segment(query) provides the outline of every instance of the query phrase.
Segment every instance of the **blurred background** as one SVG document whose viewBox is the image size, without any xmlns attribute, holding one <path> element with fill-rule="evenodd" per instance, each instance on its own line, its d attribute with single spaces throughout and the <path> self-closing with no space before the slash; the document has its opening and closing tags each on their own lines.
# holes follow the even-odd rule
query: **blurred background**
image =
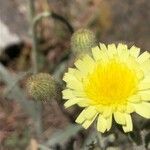
<svg viewBox="0 0 150 150">
<path fill-rule="evenodd" d="M 32 49 L 38 49 L 37 66 L 38 64 L 38 72 L 46 72 L 52 74 L 56 79 L 61 81 L 64 72 L 68 66 L 71 66 L 73 60 L 70 56 L 71 45 L 70 42 L 72 34 L 77 30 L 81 28 L 87 28 L 94 32 L 98 41 L 108 44 L 109 43 L 117 43 L 121 42 L 140 47 L 144 51 L 150 49 L 150 0 L 64 0 L 0 0 L 0 150 L 38 150 L 38 148 L 42 150 L 54 149 L 71 150 L 80 150 L 83 144 L 83 149 L 87 150 L 98 149 L 94 144 L 90 129 L 86 132 L 79 127 L 74 126 L 74 121 L 80 110 L 75 107 L 65 111 L 62 105 L 64 101 L 54 100 L 42 103 L 42 112 L 37 108 L 35 108 L 36 104 L 28 94 L 26 91 L 26 80 L 32 73 Z M 104 149 L 125 150 L 135 149 L 136 150 L 141 150 L 148 149 L 148 145 L 150 140 L 150 135 L 145 129 L 141 135 L 147 136 L 143 138 L 137 133 L 128 138 L 118 130 L 120 138 L 113 134 L 109 134 L 109 140 L 104 138 Z M 35 129 L 40 120 L 42 123 L 42 132 L 40 133 Z M 145 122 L 143 123 L 149 131 L 149 123 Z M 50 14 L 44 14 L 41 18 L 41 13 L 48 12 Z M 141 140 L 145 140 L 146 144 L 141 144 Z M 91 139 L 89 140 L 88 136 L 89 134 Z M 31 7 L 33 3 L 35 7 Z M 90 144 L 86 144 L 88 140 Z M 136 147 L 136 149 L 134 145 L 140 145 Z"/>
</svg>

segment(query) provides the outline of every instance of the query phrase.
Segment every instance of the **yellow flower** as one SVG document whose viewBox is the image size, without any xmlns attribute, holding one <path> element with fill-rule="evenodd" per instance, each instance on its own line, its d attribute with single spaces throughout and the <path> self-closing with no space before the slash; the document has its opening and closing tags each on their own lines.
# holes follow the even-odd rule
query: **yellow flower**
<svg viewBox="0 0 150 150">
<path fill-rule="evenodd" d="M 148 119 L 150 118 L 150 60 L 150 56 L 149 52 L 145 52 L 140 55 L 140 48 L 133 46 L 130 48 L 123 44 L 119 44 L 116 48 L 115 44 L 111 44 L 106 47 L 103 43 L 99 46 L 92 48 L 92 53 L 93 57 L 86 55 L 81 59 L 77 60 L 75 63 L 75 68 L 69 68 L 69 71 L 65 75 L 63 79 L 66 83 L 66 88 L 63 92 L 63 98 L 69 100 L 65 102 L 65 107 L 69 107 L 76 104 L 84 108 L 76 120 L 77 123 L 82 124 L 83 128 L 88 128 L 97 117 L 97 131 L 104 132 L 110 130 L 112 123 L 112 116 L 118 124 L 122 125 L 124 132 L 128 132 L 133 130 L 133 126 L 131 117 L 131 113 L 135 112 L 140 115 Z"/>
</svg>

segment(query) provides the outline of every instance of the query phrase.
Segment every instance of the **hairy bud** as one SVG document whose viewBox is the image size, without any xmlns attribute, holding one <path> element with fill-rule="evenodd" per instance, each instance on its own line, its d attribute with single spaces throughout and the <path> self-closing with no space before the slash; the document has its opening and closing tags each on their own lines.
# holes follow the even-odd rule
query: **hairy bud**
<svg viewBox="0 0 150 150">
<path fill-rule="evenodd" d="M 87 29 L 80 29 L 74 33 L 71 39 L 71 46 L 73 53 L 78 54 L 86 53 L 90 53 L 91 52 L 91 48 L 95 46 L 96 44 L 96 39 L 95 34 L 91 31 Z"/>
<path fill-rule="evenodd" d="M 38 73 L 40 74 L 32 75 L 32 76 L 28 78 L 27 83 L 27 90 L 30 95 L 36 100 L 48 100 L 55 96 L 56 90 L 56 83 L 52 77 L 47 73 Z"/>
</svg>

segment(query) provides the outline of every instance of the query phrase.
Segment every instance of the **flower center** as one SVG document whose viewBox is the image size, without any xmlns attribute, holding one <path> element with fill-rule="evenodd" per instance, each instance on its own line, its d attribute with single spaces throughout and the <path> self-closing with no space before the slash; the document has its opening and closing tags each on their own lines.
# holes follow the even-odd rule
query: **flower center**
<svg viewBox="0 0 150 150">
<path fill-rule="evenodd" d="M 124 63 L 123 63 L 116 59 L 112 59 L 108 61 L 110 62 L 104 63 L 100 63 L 95 67 L 94 71 L 85 78 L 84 83 L 84 89 L 87 96 L 91 101 L 92 104 L 102 104 L 106 105 L 115 104 L 124 104 L 127 102 L 127 98 L 132 95 L 136 91 L 137 87 L 137 82 L 138 80 L 135 71 L 131 69 Z"/>
</svg>

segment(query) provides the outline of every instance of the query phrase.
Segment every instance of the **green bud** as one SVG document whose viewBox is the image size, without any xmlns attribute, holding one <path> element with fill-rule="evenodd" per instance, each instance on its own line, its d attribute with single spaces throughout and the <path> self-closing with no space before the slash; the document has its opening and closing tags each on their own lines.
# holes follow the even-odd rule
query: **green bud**
<svg viewBox="0 0 150 150">
<path fill-rule="evenodd" d="M 40 74 L 32 75 L 32 76 L 28 78 L 27 83 L 27 90 L 30 95 L 31 96 L 36 100 L 48 100 L 55 96 L 56 90 L 56 83 L 52 77 L 47 73 L 38 73 Z"/>
<path fill-rule="evenodd" d="M 87 53 L 91 53 L 91 48 L 95 46 L 96 44 L 96 38 L 95 34 L 91 31 L 87 29 L 79 29 L 79 30 L 75 32 L 72 36 L 71 41 L 71 46 L 73 53 L 78 54 Z"/>
</svg>

